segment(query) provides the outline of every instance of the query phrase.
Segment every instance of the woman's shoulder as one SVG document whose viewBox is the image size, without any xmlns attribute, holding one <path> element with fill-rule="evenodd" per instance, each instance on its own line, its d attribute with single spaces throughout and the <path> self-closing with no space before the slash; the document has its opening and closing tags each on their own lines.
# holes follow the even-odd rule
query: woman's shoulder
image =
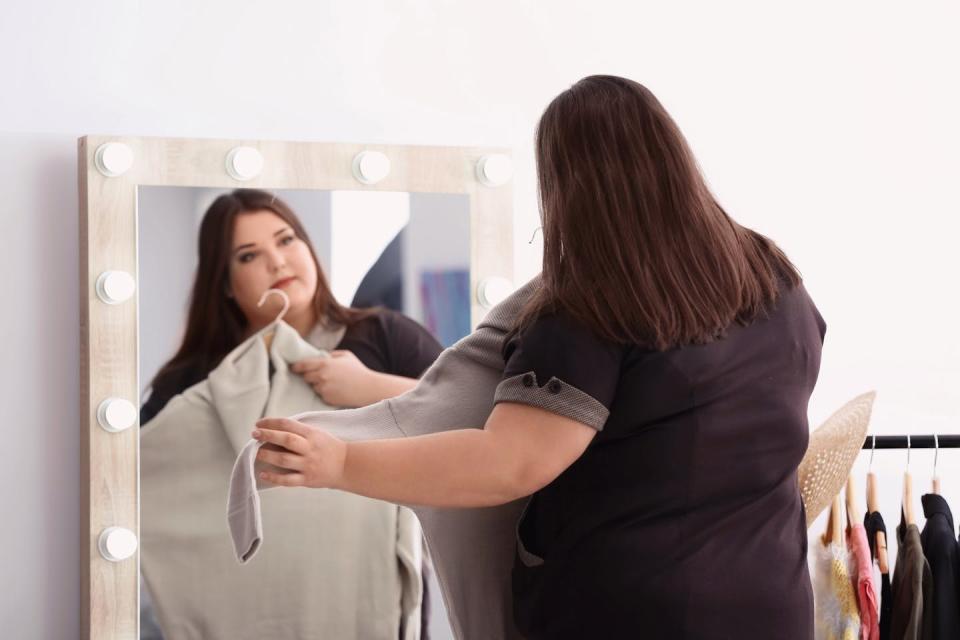
<svg viewBox="0 0 960 640">
<path fill-rule="evenodd" d="M 433 335 L 424 327 L 413 319 L 397 311 L 379 307 L 375 312 L 358 320 L 347 328 L 339 348 L 351 351 L 361 359 L 369 368 L 409 377 L 418 377 L 436 358 L 443 348 Z"/>
<path fill-rule="evenodd" d="M 415 320 L 404 314 L 393 309 L 378 307 L 369 314 L 352 323 L 346 330 L 345 338 L 371 337 L 375 336 L 385 340 L 390 340 L 409 335 L 431 335 L 428 330 Z"/>
</svg>

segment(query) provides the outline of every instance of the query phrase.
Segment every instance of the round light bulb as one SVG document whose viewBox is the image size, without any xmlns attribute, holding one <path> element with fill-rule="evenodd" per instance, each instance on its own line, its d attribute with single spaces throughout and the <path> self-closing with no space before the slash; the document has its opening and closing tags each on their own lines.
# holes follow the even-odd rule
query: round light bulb
<svg viewBox="0 0 960 640">
<path fill-rule="evenodd" d="M 479 283 L 477 290 L 477 300 L 480 305 L 486 308 L 491 308 L 501 302 L 515 291 L 512 281 L 502 277 L 493 277 L 485 279 Z"/>
<path fill-rule="evenodd" d="M 355 178 L 362 183 L 367 184 L 374 184 L 380 181 L 389 175 L 391 168 L 391 163 L 388 157 L 383 153 L 376 151 L 364 151 L 356 155 L 353 162 L 353 173 Z"/>
<path fill-rule="evenodd" d="M 136 552 L 138 545 L 138 541 L 136 536 L 131 530 L 120 527 L 109 527 L 100 534 L 98 542 L 99 551 L 104 558 L 113 562 L 118 562 L 126 559 L 130 557 Z"/>
<path fill-rule="evenodd" d="M 130 402 L 126 400 L 118 398 L 108 398 L 99 405 L 97 415 L 98 423 L 106 430 L 113 433 L 120 432 L 125 430 L 136 424 L 138 413 L 136 407 Z"/>
<path fill-rule="evenodd" d="M 129 299 L 134 295 L 136 288 L 136 283 L 133 277 L 125 271 L 113 270 L 102 273 L 99 277 L 96 283 L 96 291 L 99 298 L 104 302 L 108 304 L 119 304 Z"/>
<path fill-rule="evenodd" d="M 508 183 L 512 177 L 512 161 L 508 156 L 501 154 L 492 154 L 481 158 L 477 164 L 477 177 L 480 182 L 487 186 L 498 186 Z"/>
<path fill-rule="evenodd" d="M 126 144 L 117 142 L 103 143 L 97 148 L 94 158 L 96 168 L 104 175 L 108 177 L 115 177 L 121 175 L 129 170 L 133 163 L 134 158 L 132 149 Z"/>
<path fill-rule="evenodd" d="M 264 159 L 260 151 L 252 147 L 246 146 L 234 147 L 227 155 L 226 160 L 226 171 L 233 178 L 240 181 L 246 181 L 257 177 L 262 171 L 264 164 Z"/>
</svg>

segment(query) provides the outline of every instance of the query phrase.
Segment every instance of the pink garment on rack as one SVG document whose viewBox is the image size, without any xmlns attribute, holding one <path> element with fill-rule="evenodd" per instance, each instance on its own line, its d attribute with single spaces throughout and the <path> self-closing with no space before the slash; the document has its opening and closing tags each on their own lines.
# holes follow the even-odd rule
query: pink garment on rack
<svg viewBox="0 0 960 640">
<path fill-rule="evenodd" d="M 877 590 L 874 581 L 869 545 L 865 529 L 862 524 L 858 523 L 853 525 L 848 535 L 848 545 L 853 555 L 856 571 L 854 578 L 860 612 L 861 626 L 861 632 L 860 637 L 866 640 L 879 640 L 879 602 L 877 596 Z"/>
</svg>

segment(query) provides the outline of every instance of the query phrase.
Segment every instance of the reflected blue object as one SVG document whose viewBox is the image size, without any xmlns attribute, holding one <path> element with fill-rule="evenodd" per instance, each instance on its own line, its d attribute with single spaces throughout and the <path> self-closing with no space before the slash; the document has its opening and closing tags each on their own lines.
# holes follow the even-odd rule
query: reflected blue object
<svg viewBox="0 0 960 640">
<path fill-rule="evenodd" d="M 422 271 L 420 285 L 424 324 L 437 338 L 444 347 L 448 347 L 470 333 L 470 295 L 469 274 L 467 270 Z"/>
</svg>

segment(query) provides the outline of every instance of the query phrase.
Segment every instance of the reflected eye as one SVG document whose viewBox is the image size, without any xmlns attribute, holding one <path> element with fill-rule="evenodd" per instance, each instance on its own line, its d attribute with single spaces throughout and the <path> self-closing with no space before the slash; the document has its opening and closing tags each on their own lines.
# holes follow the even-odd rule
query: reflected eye
<svg viewBox="0 0 960 640">
<path fill-rule="evenodd" d="M 256 254 L 252 252 L 247 252 L 239 255 L 238 260 L 241 263 L 248 263 L 254 258 Z"/>
<path fill-rule="evenodd" d="M 290 244 L 296 239 L 296 235 L 289 235 L 283 237 L 280 242 L 281 245 L 285 246 Z"/>
</svg>

